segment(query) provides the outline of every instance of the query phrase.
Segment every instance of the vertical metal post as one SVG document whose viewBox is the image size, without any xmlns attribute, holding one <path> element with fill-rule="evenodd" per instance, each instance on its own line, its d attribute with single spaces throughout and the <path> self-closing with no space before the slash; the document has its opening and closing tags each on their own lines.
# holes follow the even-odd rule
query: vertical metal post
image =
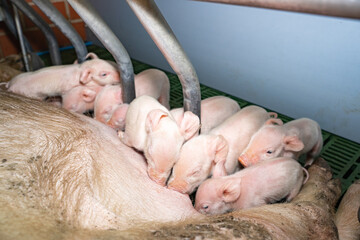
<svg viewBox="0 0 360 240">
<path fill-rule="evenodd" d="M 201 99 L 200 86 L 197 75 L 189 59 L 163 16 L 153 0 L 126 0 L 144 27 L 178 76 L 182 85 L 184 100 L 184 111 L 191 111 L 200 118 L 200 103 Z"/>
<path fill-rule="evenodd" d="M 24 63 L 25 69 L 27 72 L 32 71 L 32 70 L 29 63 L 28 56 L 25 46 L 23 34 L 20 22 L 19 15 L 17 8 L 14 4 L 13 6 L 14 12 L 14 16 L 17 33 L 19 39 L 22 55 Z"/>
<path fill-rule="evenodd" d="M 49 0 L 33 0 L 33 1 L 46 15 L 50 20 L 56 24 L 56 25 L 62 32 L 70 41 L 74 47 L 77 55 L 78 63 L 82 63 L 86 58 L 86 56 L 88 52 L 86 47 L 81 37 L 76 31 L 75 29 L 53 5 Z"/>
<path fill-rule="evenodd" d="M 124 92 L 123 97 L 124 97 L 123 101 L 126 103 L 130 103 L 135 97 L 135 93 L 134 76 L 133 67 L 129 56 L 126 50 L 120 41 L 105 22 L 87 0 L 67 0 L 70 4 L 92 31 L 102 43 L 108 51 L 112 54 L 118 65 L 118 67 L 122 81 Z"/>
</svg>

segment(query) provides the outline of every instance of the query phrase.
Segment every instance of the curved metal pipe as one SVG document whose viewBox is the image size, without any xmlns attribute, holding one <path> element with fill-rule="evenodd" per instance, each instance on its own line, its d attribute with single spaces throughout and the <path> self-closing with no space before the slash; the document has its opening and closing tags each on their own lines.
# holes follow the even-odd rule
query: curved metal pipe
<svg viewBox="0 0 360 240">
<path fill-rule="evenodd" d="M 67 0 L 70 4 L 92 31 L 102 43 L 108 51 L 112 54 L 114 58 L 117 63 L 120 74 L 122 81 L 124 91 L 123 98 L 124 103 L 130 103 L 135 97 L 134 75 L 133 68 L 130 58 L 126 50 L 120 41 L 105 22 L 87 0 Z"/>
<path fill-rule="evenodd" d="M 201 99 L 200 86 L 197 75 L 189 59 L 163 16 L 153 0 L 127 0 L 128 3 L 153 40 L 178 76 L 181 83 L 184 97 L 184 110 L 193 112 L 195 114 L 200 117 L 200 103 Z"/>
<path fill-rule="evenodd" d="M 50 27 L 46 24 L 46 23 L 35 11 L 35 10 L 26 3 L 25 0 L 9 0 L 19 9 L 28 17 L 29 17 L 32 22 L 43 32 L 47 40 L 51 59 L 53 65 L 59 65 L 63 62 L 61 62 L 61 57 L 58 44 L 54 34 Z"/>
<path fill-rule="evenodd" d="M 33 0 L 33 1 L 45 14 L 62 32 L 70 41 L 72 44 L 74 46 L 78 61 L 78 63 L 81 63 L 86 60 L 86 56 L 88 53 L 87 49 L 81 37 L 70 23 L 70 22 L 66 20 L 64 16 L 59 12 L 49 0 Z"/>
<path fill-rule="evenodd" d="M 331 16 L 351 18 L 360 18 L 360 0 L 280 0 L 240 0 L 198 0 L 196 1 L 212 2 L 247 6 L 273 9 L 289 11 L 300 12 Z"/>
</svg>

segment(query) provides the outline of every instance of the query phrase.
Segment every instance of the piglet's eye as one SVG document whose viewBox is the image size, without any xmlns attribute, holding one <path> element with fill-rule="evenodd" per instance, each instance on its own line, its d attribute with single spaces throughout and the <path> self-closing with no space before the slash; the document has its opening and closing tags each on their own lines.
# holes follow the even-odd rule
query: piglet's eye
<svg viewBox="0 0 360 240">
<path fill-rule="evenodd" d="M 107 73 L 101 73 L 100 76 L 103 77 L 107 76 Z"/>
<path fill-rule="evenodd" d="M 274 153 L 273 152 L 269 150 L 265 153 L 270 154 Z"/>
<path fill-rule="evenodd" d="M 201 169 L 197 169 L 187 174 L 187 177 L 196 177 L 200 175 L 201 171 Z"/>
<path fill-rule="evenodd" d="M 208 209 L 208 205 L 203 205 L 202 208 L 204 209 Z"/>
</svg>

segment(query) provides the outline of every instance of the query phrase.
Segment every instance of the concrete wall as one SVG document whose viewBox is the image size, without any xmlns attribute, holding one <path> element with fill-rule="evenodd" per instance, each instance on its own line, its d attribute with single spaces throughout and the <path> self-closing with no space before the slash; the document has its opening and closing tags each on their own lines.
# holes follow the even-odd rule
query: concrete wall
<svg viewBox="0 0 360 240">
<path fill-rule="evenodd" d="M 307 117 L 317 120 L 323 129 L 360 143 L 360 20 L 347 19 L 230 5 L 183 0 L 157 0 L 156 2 L 194 65 L 201 83 L 239 97 L 259 105 L 264 106 L 294 118 Z M 166 70 L 172 70 L 135 16 L 125 1 L 110 0 L 104 1 L 90 0 L 127 49 L 131 57 Z M 94 37 L 89 38 L 94 41 Z"/>
</svg>

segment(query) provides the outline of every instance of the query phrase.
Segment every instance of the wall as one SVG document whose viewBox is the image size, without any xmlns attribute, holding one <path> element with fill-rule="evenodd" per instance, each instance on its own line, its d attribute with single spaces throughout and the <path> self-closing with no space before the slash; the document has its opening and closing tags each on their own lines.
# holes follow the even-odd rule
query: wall
<svg viewBox="0 0 360 240">
<path fill-rule="evenodd" d="M 32 22 L 29 18 L 24 15 L 19 10 L 24 35 L 25 35 L 33 48 L 35 52 L 41 51 L 48 50 L 46 39 L 43 34 Z M 83 39 L 84 41 L 86 38 L 85 29 L 85 25 L 81 18 L 77 14 L 68 3 L 64 0 L 53 0 L 51 1 L 54 5 L 62 14 L 66 19 L 70 21 L 73 26 Z M 18 41 L 10 32 L 7 28 L 5 22 L 0 22 L 0 58 L 13 54 L 17 54 L 21 52 L 20 46 Z M 71 45 L 70 41 L 66 37 L 49 19 L 31 0 L 26 0 L 34 9 L 50 26 L 54 33 L 60 47 Z"/>
</svg>

